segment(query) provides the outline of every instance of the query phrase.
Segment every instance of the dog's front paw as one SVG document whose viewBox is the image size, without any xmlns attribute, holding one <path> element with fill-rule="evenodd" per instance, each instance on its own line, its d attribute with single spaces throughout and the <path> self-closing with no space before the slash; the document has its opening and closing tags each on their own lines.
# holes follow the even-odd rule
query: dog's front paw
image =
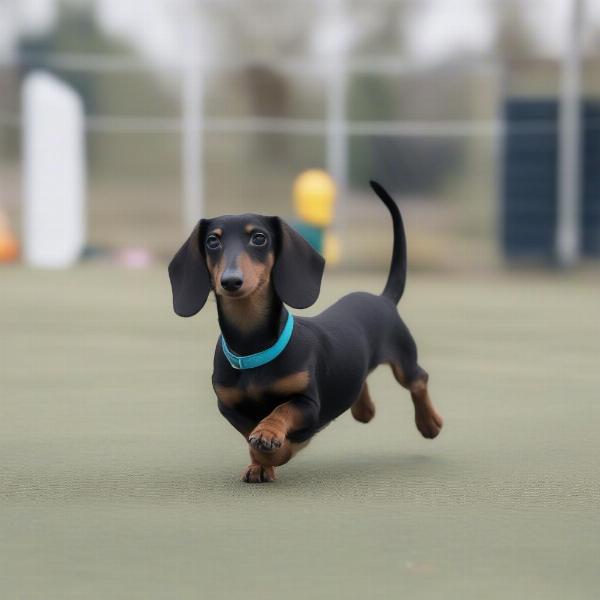
<svg viewBox="0 0 600 600">
<path fill-rule="evenodd" d="M 432 408 L 425 411 L 417 411 L 415 415 L 416 424 L 418 429 L 425 438 L 432 439 L 436 437 L 440 432 L 443 426 L 443 419 L 435 409 Z"/>
<path fill-rule="evenodd" d="M 258 427 L 249 436 L 248 441 L 251 447 L 261 452 L 273 452 L 282 446 L 284 438 L 283 434 L 275 430 L 264 427 Z"/>
<path fill-rule="evenodd" d="M 274 467 L 266 467 L 259 464 L 251 464 L 241 473 L 241 480 L 247 483 L 258 483 L 271 482 L 275 480 L 275 471 Z"/>
</svg>

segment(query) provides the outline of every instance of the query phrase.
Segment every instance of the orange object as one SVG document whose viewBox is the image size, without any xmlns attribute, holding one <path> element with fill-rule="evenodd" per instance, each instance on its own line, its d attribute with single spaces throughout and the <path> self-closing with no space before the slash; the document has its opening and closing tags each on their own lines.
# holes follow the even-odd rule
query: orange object
<svg viewBox="0 0 600 600">
<path fill-rule="evenodd" d="M 19 254 L 19 245 L 16 239 L 11 235 L 7 232 L 0 232 L 0 262 L 12 262 L 16 260 Z"/>
<path fill-rule="evenodd" d="M 0 262 L 12 262 L 19 256 L 19 244 L 9 227 L 8 220 L 0 209 Z"/>
</svg>

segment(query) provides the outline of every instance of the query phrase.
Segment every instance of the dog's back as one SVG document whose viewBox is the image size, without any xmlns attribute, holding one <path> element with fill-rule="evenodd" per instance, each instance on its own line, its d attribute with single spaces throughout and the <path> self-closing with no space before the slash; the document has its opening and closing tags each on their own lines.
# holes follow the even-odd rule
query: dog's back
<svg viewBox="0 0 600 600">
<path fill-rule="evenodd" d="M 398 364 L 411 378 L 418 373 L 416 345 L 408 329 L 399 316 L 395 305 L 388 297 L 364 292 L 355 292 L 345 296 L 317 316 L 310 318 L 296 318 L 299 329 L 306 328 L 315 341 L 310 346 L 316 354 L 316 380 L 319 394 L 322 399 L 319 428 L 350 408 L 358 397 L 369 373 L 381 364 Z"/>
</svg>

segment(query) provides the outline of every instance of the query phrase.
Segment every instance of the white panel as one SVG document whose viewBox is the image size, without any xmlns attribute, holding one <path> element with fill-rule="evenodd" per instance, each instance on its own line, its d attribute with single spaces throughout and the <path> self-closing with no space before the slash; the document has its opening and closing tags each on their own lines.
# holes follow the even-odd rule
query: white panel
<svg viewBox="0 0 600 600">
<path fill-rule="evenodd" d="M 23 94 L 23 120 L 24 226 L 24 256 L 27 263 L 37 267 L 58 268 L 70 266 L 79 259 L 85 242 L 85 165 L 82 103 L 77 94 L 60 80 L 48 74 L 39 72 L 29 75 L 24 83 Z"/>
</svg>

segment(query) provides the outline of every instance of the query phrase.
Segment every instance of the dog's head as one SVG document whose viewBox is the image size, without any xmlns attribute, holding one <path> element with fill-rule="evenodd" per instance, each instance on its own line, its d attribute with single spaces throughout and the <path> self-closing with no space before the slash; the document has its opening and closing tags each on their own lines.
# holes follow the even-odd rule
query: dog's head
<svg viewBox="0 0 600 600">
<path fill-rule="evenodd" d="M 173 258 L 169 266 L 169 275 L 172 287 L 174 311 L 180 316 L 187 317 L 195 315 L 204 305 L 211 289 L 219 296 L 235 299 L 247 298 L 267 286 L 272 286 L 275 292 L 284 303 L 295 308 L 305 308 L 313 304 L 318 297 L 325 261 L 300 235 L 279 218 L 250 214 L 201 219 L 187 240 Z"/>
</svg>

